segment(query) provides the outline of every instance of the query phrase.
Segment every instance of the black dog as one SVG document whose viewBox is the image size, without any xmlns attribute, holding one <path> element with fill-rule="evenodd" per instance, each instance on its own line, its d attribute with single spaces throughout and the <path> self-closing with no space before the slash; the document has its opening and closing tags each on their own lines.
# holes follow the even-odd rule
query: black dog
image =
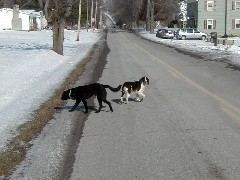
<svg viewBox="0 0 240 180">
<path fill-rule="evenodd" d="M 107 94 L 107 92 L 105 88 L 109 88 L 110 90 L 114 92 L 118 92 L 121 88 L 121 85 L 120 85 L 116 88 L 114 88 L 108 85 L 104 85 L 99 83 L 98 83 L 89 84 L 89 85 L 74 87 L 76 88 L 69 89 L 63 92 L 61 99 L 63 100 L 72 99 L 77 101 L 70 111 L 74 111 L 81 101 L 83 102 L 85 108 L 85 112 L 83 113 L 88 113 L 87 99 L 96 94 L 99 105 L 99 109 L 95 112 L 97 113 L 100 112 L 103 106 L 102 107 L 102 102 L 104 102 L 109 105 L 111 111 L 113 112 L 113 110 L 110 102 L 106 100 Z"/>
</svg>

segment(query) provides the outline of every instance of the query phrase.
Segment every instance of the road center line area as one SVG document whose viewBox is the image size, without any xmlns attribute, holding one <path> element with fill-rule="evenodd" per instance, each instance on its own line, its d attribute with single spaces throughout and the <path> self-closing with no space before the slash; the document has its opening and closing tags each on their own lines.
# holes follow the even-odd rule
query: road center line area
<svg viewBox="0 0 240 180">
<path fill-rule="evenodd" d="M 239 161 L 240 142 L 239 103 L 235 100 L 239 95 L 237 82 L 239 73 L 232 72 L 221 65 L 206 61 L 180 53 L 173 48 L 147 41 L 130 32 L 120 30 L 116 32 L 108 32 L 107 43 L 109 50 L 107 57 L 107 63 L 99 82 L 116 86 L 120 83 L 135 81 L 146 75 L 151 81 L 144 89 L 145 99 L 141 102 L 137 102 L 135 93 L 130 95 L 128 104 L 124 101 L 120 103 L 121 92 L 108 92 L 108 98 L 114 108 L 112 113 L 106 105 L 100 113 L 91 113 L 86 121 L 78 149 L 75 155 L 76 159 L 73 168 L 71 179 L 154 179 L 228 179 L 239 177 Z M 98 106 L 97 99 L 94 104 Z"/>
<path fill-rule="evenodd" d="M 169 74 L 175 74 L 175 76 L 180 77 L 190 84 L 192 86 L 196 88 L 205 94 L 219 102 L 223 105 L 230 109 L 236 113 L 240 116 L 240 108 L 237 107 L 230 102 L 219 96 L 208 90 L 191 79 L 184 75 L 179 71 L 175 68 L 170 65 L 164 61 L 160 59 L 160 58 L 153 55 L 143 47 L 133 42 L 128 39 L 122 34 L 122 37 L 127 41 L 131 43 L 136 47 L 149 56 L 152 60 L 161 64 L 165 66 L 168 70 L 168 72 L 172 72 Z M 231 114 L 231 117 L 236 116 L 236 114 L 232 114 L 229 110 L 227 114 Z M 224 110 L 223 112 L 225 112 Z"/>
</svg>

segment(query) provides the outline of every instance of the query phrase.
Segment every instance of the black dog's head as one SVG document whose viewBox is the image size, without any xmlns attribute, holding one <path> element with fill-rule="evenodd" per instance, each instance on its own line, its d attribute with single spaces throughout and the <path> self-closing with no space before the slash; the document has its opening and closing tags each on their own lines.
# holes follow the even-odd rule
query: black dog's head
<svg viewBox="0 0 240 180">
<path fill-rule="evenodd" d="M 72 98 L 70 96 L 71 90 L 70 89 L 65 91 L 62 93 L 61 99 L 63 100 L 66 100 Z"/>
</svg>

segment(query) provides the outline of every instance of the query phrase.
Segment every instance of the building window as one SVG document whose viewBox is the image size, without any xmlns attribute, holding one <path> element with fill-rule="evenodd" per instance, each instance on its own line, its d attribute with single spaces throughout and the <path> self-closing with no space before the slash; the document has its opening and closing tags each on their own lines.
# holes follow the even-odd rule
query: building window
<svg viewBox="0 0 240 180">
<path fill-rule="evenodd" d="M 206 19 L 208 20 L 204 20 L 204 29 L 216 29 L 216 20 L 212 19 Z"/>
<path fill-rule="evenodd" d="M 240 29 L 240 19 L 235 19 L 234 23 L 235 21 L 234 25 L 235 29 Z"/>
<path fill-rule="evenodd" d="M 207 11 L 213 11 L 214 9 L 214 1 L 207 1 Z"/>
<path fill-rule="evenodd" d="M 240 1 L 232 1 L 232 8 L 233 10 L 240 9 Z"/>
<path fill-rule="evenodd" d="M 240 9 L 240 1 L 236 1 L 236 9 Z"/>
<path fill-rule="evenodd" d="M 207 22 L 207 29 L 213 29 L 213 20 L 212 19 L 208 19 Z"/>
</svg>

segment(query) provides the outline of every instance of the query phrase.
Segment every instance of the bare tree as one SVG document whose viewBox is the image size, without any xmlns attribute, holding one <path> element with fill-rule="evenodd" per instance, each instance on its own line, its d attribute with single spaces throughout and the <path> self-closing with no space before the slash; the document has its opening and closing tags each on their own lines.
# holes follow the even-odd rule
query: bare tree
<svg viewBox="0 0 240 180">
<path fill-rule="evenodd" d="M 107 8 L 106 8 L 113 17 L 118 21 L 120 20 L 127 24 L 131 25 L 132 27 L 137 22 L 139 14 L 140 11 L 142 6 L 143 0 L 120 0 L 122 1 L 116 0 L 112 0 L 108 1 L 108 4 L 106 4 Z"/>
<path fill-rule="evenodd" d="M 63 55 L 63 51 L 64 31 L 66 18 L 70 15 L 72 7 L 73 1 L 71 0 L 38 0 L 39 4 L 39 5 L 43 11 L 48 22 L 52 23 L 53 37 L 53 50 L 59 54 Z"/>
<path fill-rule="evenodd" d="M 166 27 L 167 26 L 171 20 L 172 21 L 175 17 L 174 16 L 176 13 L 178 9 L 177 7 L 178 5 L 178 0 L 154 0 L 155 4 L 155 9 L 156 7 L 155 14 L 155 19 L 158 20 L 165 22 Z"/>
<path fill-rule="evenodd" d="M 14 3 L 15 4 L 18 4 L 20 8 L 20 9 L 27 8 L 25 9 L 30 8 L 38 9 L 38 0 L 0 0 L 0 6 L 6 8 L 13 8 Z"/>
<path fill-rule="evenodd" d="M 151 0 L 152 3 L 154 3 L 154 20 L 157 21 L 161 21 L 163 25 L 164 26 L 168 26 L 168 25 L 171 21 L 175 19 L 175 14 L 177 13 L 179 4 L 178 5 L 178 0 Z M 146 20 L 147 10 L 147 1 L 149 0 L 144 0 L 141 12 L 139 17 L 141 21 L 148 21 Z"/>
<path fill-rule="evenodd" d="M 113 17 L 117 20 L 121 19 L 124 22 L 132 26 L 136 25 L 138 20 L 145 21 L 148 25 L 151 22 L 147 22 L 146 17 L 147 19 L 147 5 L 148 0 L 109 0 L 107 5 L 108 5 L 107 9 Z M 166 26 L 173 20 L 177 10 L 178 0 L 150 0 L 151 4 L 151 7 L 154 6 L 154 12 L 150 14 L 154 14 L 154 18 L 155 22 L 157 20 L 163 22 Z M 150 21 L 150 17 L 149 16 L 148 21 Z"/>
<path fill-rule="evenodd" d="M 8 8 L 13 8 L 14 0 L 2 0 L 0 1 L 1 5 L 0 3 L 1 7 Z"/>
</svg>

